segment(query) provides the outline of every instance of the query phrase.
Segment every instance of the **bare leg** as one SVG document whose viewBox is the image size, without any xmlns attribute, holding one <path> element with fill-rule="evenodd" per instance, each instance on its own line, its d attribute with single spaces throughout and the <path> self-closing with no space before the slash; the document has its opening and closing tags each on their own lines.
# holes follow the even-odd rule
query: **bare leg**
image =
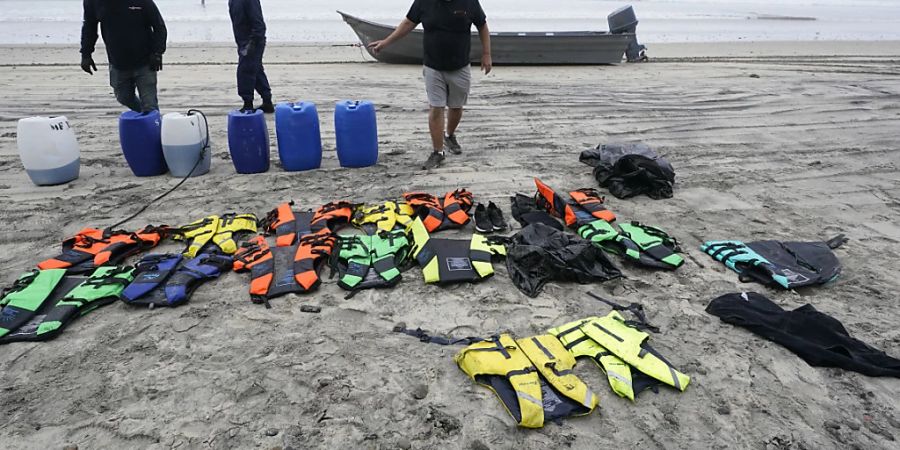
<svg viewBox="0 0 900 450">
<path fill-rule="evenodd" d="M 434 152 L 439 152 L 443 151 L 444 121 L 444 108 L 440 107 L 431 107 L 429 113 L 429 128 L 432 140 Z"/>
<path fill-rule="evenodd" d="M 447 122 L 447 135 L 453 135 L 457 129 L 462 117 L 463 113 L 463 108 L 450 108 L 449 110 Z"/>
</svg>

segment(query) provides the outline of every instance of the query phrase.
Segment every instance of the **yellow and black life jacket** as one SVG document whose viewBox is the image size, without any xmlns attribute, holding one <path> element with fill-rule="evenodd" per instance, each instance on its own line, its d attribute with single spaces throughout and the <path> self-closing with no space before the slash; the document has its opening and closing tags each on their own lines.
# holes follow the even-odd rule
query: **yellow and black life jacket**
<svg viewBox="0 0 900 450">
<path fill-rule="evenodd" d="M 381 232 L 391 232 L 398 228 L 406 228 L 411 224 L 414 213 L 413 209 L 407 202 L 399 202 L 387 201 L 380 205 L 364 206 L 358 207 L 354 213 L 352 224 L 363 230 L 369 235 L 375 235 Z"/>
<path fill-rule="evenodd" d="M 244 214 L 228 213 L 221 215 L 212 215 L 178 228 L 172 229 L 173 239 L 187 241 L 187 246 L 183 253 L 187 258 L 193 258 L 200 254 L 207 245 L 212 243 L 224 254 L 234 254 L 237 250 L 237 244 L 234 238 L 237 235 L 255 234 L 257 230 L 257 217 L 253 214 Z"/>
<path fill-rule="evenodd" d="M 635 395 L 648 388 L 652 388 L 657 384 L 654 380 L 684 392 L 690 382 L 690 377 L 678 371 L 647 343 L 649 335 L 626 322 L 619 312 L 613 311 L 604 317 L 590 317 L 572 322 L 550 330 L 550 334 L 556 336 L 569 351 L 576 357 L 586 356 L 592 359 L 606 372 L 611 388 L 619 395 L 634 401 Z"/>
<path fill-rule="evenodd" d="M 599 402 L 598 398 L 572 370 L 575 364 L 575 359 L 554 336 L 542 335 L 515 340 L 506 333 L 487 341 L 474 343 L 459 352 L 454 358 L 460 369 L 476 382 L 494 391 L 508 412 L 520 426 L 528 428 L 541 428 L 546 422 L 567 417 L 590 414 Z"/>
<path fill-rule="evenodd" d="M 468 212 L 473 204 L 473 194 L 465 189 L 457 189 L 439 198 L 427 193 L 421 192 L 404 193 L 403 196 L 407 202 L 416 212 L 428 232 L 432 232 L 452 228 L 460 228 L 467 224 L 470 219 Z"/>
<path fill-rule="evenodd" d="M 492 276 L 494 272 L 492 260 L 495 256 L 506 256 L 506 248 L 503 243 L 479 234 L 473 234 L 472 240 L 443 239 L 430 237 L 421 219 L 416 217 L 410 228 L 413 239 L 413 245 L 410 252 L 422 269 L 426 283 L 476 282 Z"/>
<path fill-rule="evenodd" d="M 128 232 L 120 230 L 102 230 L 94 228 L 87 228 L 80 231 L 73 237 L 66 240 L 62 243 L 62 253 L 58 256 L 40 262 L 37 266 L 40 270 L 55 269 L 64 269 L 71 274 L 81 274 L 91 272 L 98 267 L 109 265 L 118 265 L 127 257 L 157 246 L 166 235 L 169 230 L 166 226 L 156 227 L 150 225 L 139 231 L 133 232 Z"/>
</svg>

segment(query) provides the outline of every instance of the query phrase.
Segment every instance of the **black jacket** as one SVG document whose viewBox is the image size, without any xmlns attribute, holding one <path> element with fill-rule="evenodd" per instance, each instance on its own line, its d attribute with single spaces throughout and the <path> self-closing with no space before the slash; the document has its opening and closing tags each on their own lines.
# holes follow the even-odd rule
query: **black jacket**
<svg viewBox="0 0 900 450">
<path fill-rule="evenodd" d="M 110 65 L 120 70 L 130 70 L 140 68 L 147 65 L 151 54 L 164 54 L 166 47 L 167 29 L 158 9 L 152 0 L 84 0 L 84 15 L 81 40 L 81 54 L 90 56 L 95 49 L 95 45 L 98 37 L 97 28 L 99 23 Z"/>
<path fill-rule="evenodd" d="M 266 38 L 266 27 L 263 16 L 261 5 L 259 0 L 229 0 L 229 13 L 231 18 L 234 36 L 239 48 L 245 47 L 251 40 L 258 44 L 264 43 Z"/>
</svg>

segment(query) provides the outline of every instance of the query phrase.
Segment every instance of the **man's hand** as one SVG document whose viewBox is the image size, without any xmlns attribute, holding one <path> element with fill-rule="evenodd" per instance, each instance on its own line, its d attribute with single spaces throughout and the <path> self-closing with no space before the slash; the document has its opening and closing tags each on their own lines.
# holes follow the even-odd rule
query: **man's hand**
<svg viewBox="0 0 900 450">
<path fill-rule="evenodd" d="M 368 44 L 368 48 L 372 50 L 375 54 L 377 54 L 387 46 L 387 44 L 386 40 L 378 40 L 372 42 Z"/>
<path fill-rule="evenodd" d="M 150 58 L 150 71 L 157 72 L 162 70 L 162 54 L 152 54 Z"/>
<path fill-rule="evenodd" d="M 82 55 L 81 66 L 82 70 L 91 75 L 93 75 L 93 71 L 98 71 L 97 67 L 90 55 Z"/>
<path fill-rule="evenodd" d="M 490 73 L 492 69 L 492 58 L 490 54 L 484 54 L 481 59 L 481 69 L 484 73 L 486 75 Z"/>
</svg>

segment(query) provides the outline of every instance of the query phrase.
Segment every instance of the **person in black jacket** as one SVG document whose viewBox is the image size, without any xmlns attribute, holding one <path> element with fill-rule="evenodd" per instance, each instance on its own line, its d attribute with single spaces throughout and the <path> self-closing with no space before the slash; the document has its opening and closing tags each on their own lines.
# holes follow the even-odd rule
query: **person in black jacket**
<svg viewBox="0 0 900 450">
<path fill-rule="evenodd" d="M 266 41 L 266 28 L 261 7 L 259 0 L 229 0 L 229 11 L 232 23 L 235 40 L 238 47 L 239 60 L 237 71 L 237 86 L 238 94 L 244 102 L 241 111 L 253 111 L 254 90 L 259 93 L 262 98 L 262 103 L 259 109 L 266 113 L 274 113 L 274 107 L 272 100 L 271 89 L 262 62 Z"/>
<path fill-rule="evenodd" d="M 424 65 L 423 72 L 427 97 L 430 105 L 429 124 L 433 151 L 422 167 L 427 170 L 438 167 L 444 160 L 444 146 L 457 155 L 462 153 L 462 148 L 457 140 L 455 133 L 460 122 L 469 93 L 471 82 L 470 68 L 471 30 L 473 24 L 478 31 L 482 49 L 481 68 L 487 75 L 492 69 L 490 34 L 486 20 L 486 16 L 478 0 L 414 0 L 406 17 L 398 26 L 393 33 L 383 40 L 373 41 L 369 45 L 373 52 L 377 53 L 407 35 L 421 22 L 424 30 Z M 445 109 L 447 109 L 446 134 L 444 124 Z"/>
<path fill-rule="evenodd" d="M 119 102 L 134 111 L 143 112 L 158 110 L 157 87 L 157 72 L 162 69 L 162 56 L 166 48 L 167 30 L 159 10 L 152 0 L 84 0 L 84 14 L 81 41 L 81 68 L 90 75 L 98 69 L 92 58 L 98 36 L 97 29 L 99 24 L 109 60 L 110 83 Z M 136 88 L 140 98 L 135 95 Z"/>
</svg>

